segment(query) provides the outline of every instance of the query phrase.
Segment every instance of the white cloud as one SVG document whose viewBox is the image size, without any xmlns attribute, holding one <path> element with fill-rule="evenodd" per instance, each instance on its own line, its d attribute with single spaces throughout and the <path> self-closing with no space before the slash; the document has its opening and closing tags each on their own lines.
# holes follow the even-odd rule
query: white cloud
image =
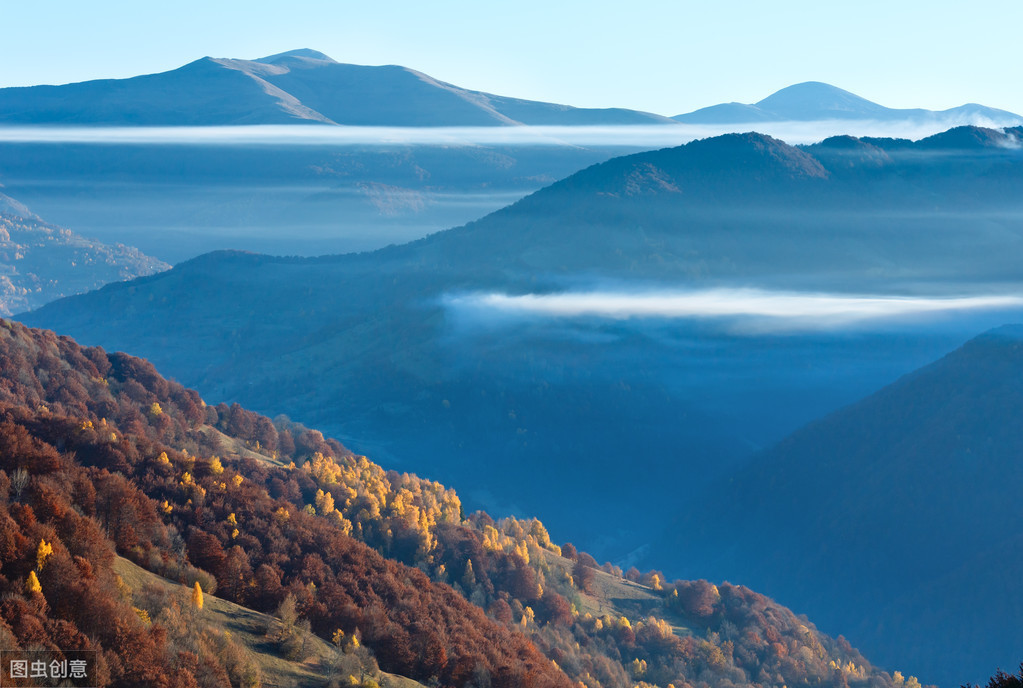
<svg viewBox="0 0 1023 688">
<path fill-rule="evenodd" d="M 709 289 L 693 291 L 648 291 L 644 292 L 600 291 L 513 295 L 497 293 L 477 293 L 448 296 L 444 302 L 448 308 L 469 316 L 501 315 L 506 317 L 555 318 L 592 317 L 615 319 L 658 318 L 722 319 L 741 330 L 816 330 L 837 329 L 880 320 L 902 319 L 967 311 L 1009 309 L 1023 306 L 1023 295 L 1009 294 L 951 297 L 896 296 L 785 292 L 754 289 Z"/>
</svg>

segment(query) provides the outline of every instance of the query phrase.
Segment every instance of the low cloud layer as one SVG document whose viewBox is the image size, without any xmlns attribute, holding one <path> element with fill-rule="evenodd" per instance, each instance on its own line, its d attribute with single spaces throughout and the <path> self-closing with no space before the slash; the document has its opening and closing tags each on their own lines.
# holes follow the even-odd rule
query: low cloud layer
<svg viewBox="0 0 1023 688">
<path fill-rule="evenodd" d="M 659 291 L 637 292 L 603 291 L 514 295 L 495 293 L 477 293 L 446 297 L 445 304 L 449 309 L 467 317 L 484 322 L 488 316 L 504 320 L 527 317 L 559 318 L 590 317 L 617 319 L 656 318 L 685 319 L 719 319 L 741 330 L 823 330 L 850 327 L 882 320 L 897 321 L 927 316 L 986 310 L 1002 310 L 1023 307 L 1023 295 L 1009 294 L 955 297 L 951 298 L 782 292 L 753 289 L 712 289 L 695 291 Z"/>
<path fill-rule="evenodd" d="M 658 147 L 681 145 L 693 140 L 734 132 L 756 131 L 774 136 L 791 144 L 813 143 L 837 134 L 907 138 L 917 140 L 968 122 L 956 120 L 937 119 L 926 123 L 909 121 L 891 122 L 836 120 L 826 121 L 704 125 L 565 126 L 469 127 L 378 127 L 291 125 L 226 126 L 206 127 L 62 127 L 0 126 L 0 142 L 51 143 L 226 145 L 304 145 L 329 146 L 488 145 L 528 146 L 544 145 Z M 974 125 L 1003 126 L 1012 123 L 971 121 Z"/>
</svg>

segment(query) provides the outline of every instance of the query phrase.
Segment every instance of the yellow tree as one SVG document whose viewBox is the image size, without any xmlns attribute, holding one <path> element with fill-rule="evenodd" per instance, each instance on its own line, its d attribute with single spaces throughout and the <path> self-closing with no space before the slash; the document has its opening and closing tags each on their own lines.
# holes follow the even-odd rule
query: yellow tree
<svg viewBox="0 0 1023 688">
<path fill-rule="evenodd" d="M 318 512 L 324 515 L 329 515 L 335 511 L 335 503 L 333 497 L 330 492 L 325 492 L 321 489 L 316 492 L 315 501 Z"/>
<path fill-rule="evenodd" d="M 25 588 L 28 593 L 41 593 L 41 585 L 36 575 L 35 571 L 30 571 L 29 575 L 25 583 Z"/>
<path fill-rule="evenodd" d="M 191 600 L 194 607 L 198 610 L 202 610 L 204 603 L 204 595 L 200 583 L 196 580 L 192 593 Z"/>
<path fill-rule="evenodd" d="M 37 549 L 37 568 L 41 571 L 45 564 L 47 558 L 52 554 L 53 550 L 52 545 L 43 539 L 41 539 Z"/>
</svg>

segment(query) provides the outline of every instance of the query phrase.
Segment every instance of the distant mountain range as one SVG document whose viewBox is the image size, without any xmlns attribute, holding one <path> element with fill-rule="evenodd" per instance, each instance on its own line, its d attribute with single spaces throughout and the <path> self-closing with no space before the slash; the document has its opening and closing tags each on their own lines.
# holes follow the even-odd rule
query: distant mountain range
<svg viewBox="0 0 1023 688">
<path fill-rule="evenodd" d="M 316 146 L 288 143 L 286 133 L 278 146 L 227 144 L 210 135 L 197 145 L 111 141 L 95 129 L 105 127 L 268 124 L 410 126 L 429 138 L 429 127 L 468 125 L 492 129 L 487 135 L 518 125 L 652 124 L 643 131 L 671 144 L 691 138 L 694 130 L 671 118 L 623 109 L 588 109 L 504 97 L 460 88 L 405 67 L 340 64 L 317 51 L 297 50 L 255 60 L 204 58 L 164 73 L 63 85 L 0 89 L 0 127 L 32 126 L 40 141 L 0 135 L 0 174 L 7 192 L 48 220 L 109 244 L 124 243 L 172 264 L 216 249 L 237 249 L 277 255 L 318 255 L 368 250 L 403 242 L 471 221 L 591 164 L 650 147 L 602 125 L 589 143 L 574 145 L 551 136 L 517 143 L 479 145 L 466 141 L 432 145 L 384 143 L 370 136 L 360 143 Z M 890 132 L 904 136 L 901 117 L 925 112 L 890 110 L 824 84 L 803 84 L 786 89 L 760 102 L 756 117 L 736 115 L 737 124 L 710 124 L 710 131 L 744 131 L 755 128 L 748 120 L 783 119 L 793 121 L 835 116 L 895 118 Z M 1000 118 L 998 110 L 966 107 L 924 119 L 919 131 L 939 131 L 941 122 L 987 124 Z M 90 142 L 46 142 L 47 129 L 77 128 Z M 183 143 L 175 132 L 163 132 L 167 142 Z M 321 127 L 290 127 L 290 135 Z M 829 125 L 827 131 L 846 133 L 843 126 Z"/>
<path fill-rule="evenodd" d="M 1000 257 L 1007 240 L 1020 241 L 1018 188 L 1023 177 L 1023 157 L 1015 144 L 1023 129 L 997 130 L 962 126 L 916 142 L 900 139 L 833 137 L 811 146 L 794 146 L 758 133 L 731 134 L 695 141 L 683 146 L 619 157 L 578 172 L 476 222 L 379 254 L 408 257 L 424 270 L 502 269 L 504 275 L 535 281 L 537 275 L 594 271 L 619 278 L 701 281 L 767 279 L 793 288 L 811 281 L 819 288 L 870 290 L 903 286 L 915 282 L 1023 280 L 1023 273 L 1014 259 Z M 976 222 L 994 211 L 991 225 Z M 862 223 L 865 210 L 870 216 L 869 227 Z M 978 213 L 966 222 L 962 213 Z"/>
<path fill-rule="evenodd" d="M 0 122 L 10 124 L 36 124 L 154 126 L 280 124 L 329 124 L 379 126 L 466 126 L 624 124 L 674 123 L 669 117 L 624 109 L 590 109 L 504 97 L 461 88 L 405 67 L 342 64 L 317 51 L 302 49 L 253 60 L 204 57 L 173 71 L 118 80 L 100 80 L 57 86 L 40 86 L 0 89 Z"/>
<path fill-rule="evenodd" d="M 125 79 L 108 79 L 53 86 L 46 85 L 0 89 L 0 123 L 28 125 L 43 124 L 145 126 L 308 124 L 414 127 L 548 125 L 720 124 L 823 120 L 860 120 L 1003 126 L 1023 123 L 1023 117 L 973 103 L 943 111 L 887 108 L 825 83 L 810 82 L 789 86 L 753 105 L 734 103 L 716 105 L 672 118 L 623 108 L 594 109 L 520 99 L 465 89 L 400 65 L 370 66 L 339 63 L 316 50 L 300 49 L 252 60 L 205 57 L 171 71 Z"/>
<path fill-rule="evenodd" d="M 970 124 L 988 126 L 1013 126 L 1023 123 L 1023 117 L 1007 111 L 971 103 L 941 111 L 921 109 L 896 109 L 885 107 L 844 90 L 822 82 L 805 82 L 784 88 L 754 104 L 726 103 L 705 107 L 689 113 L 675 116 L 674 120 L 688 124 L 752 124 L 768 122 L 840 120 L 865 120 L 881 122 L 913 122 L 923 124 L 941 123 L 947 126 L 966 125 Z"/>
</svg>

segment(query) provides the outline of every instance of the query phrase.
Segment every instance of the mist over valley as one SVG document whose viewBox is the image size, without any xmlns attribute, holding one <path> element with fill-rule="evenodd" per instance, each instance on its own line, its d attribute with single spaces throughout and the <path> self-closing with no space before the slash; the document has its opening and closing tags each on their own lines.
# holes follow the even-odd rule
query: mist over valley
<svg viewBox="0 0 1023 688">
<path fill-rule="evenodd" d="M 38 626 L 37 642 L 122 645 L 121 631 L 144 639 L 146 661 L 110 648 L 101 655 L 111 685 L 130 685 L 125 668 L 149 663 L 153 685 L 193 685 L 204 673 L 228 685 L 556 686 L 916 688 L 974 683 L 1020 660 L 1021 451 L 1023 279 L 1023 118 L 977 103 L 939 110 L 886 107 L 819 81 L 798 82 L 752 104 L 727 103 L 672 117 L 622 108 L 579 108 L 463 88 L 407 67 L 342 64 L 315 50 L 295 50 L 254 60 L 206 57 L 169 72 L 0 92 L 0 312 L 19 321 L 0 321 L 0 641 L 21 648 Z M 67 600 L 72 584 L 106 605 L 91 616 Z"/>
</svg>

